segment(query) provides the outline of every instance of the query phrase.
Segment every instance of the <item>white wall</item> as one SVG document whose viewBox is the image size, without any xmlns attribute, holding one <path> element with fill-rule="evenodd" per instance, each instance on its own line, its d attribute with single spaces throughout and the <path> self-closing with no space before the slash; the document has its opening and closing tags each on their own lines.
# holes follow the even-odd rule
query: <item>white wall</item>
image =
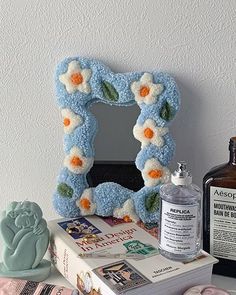
<svg viewBox="0 0 236 295">
<path fill-rule="evenodd" d="M 230 136 L 235 135 L 236 115 L 236 84 L 235 55 L 236 49 L 235 30 L 236 2 L 232 0 L 198 1 L 181 0 L 177 1 L 166 0 L 138 1 L 97 0 L 93 1 L 83 0 L 56 0 L 52 1 L 40 0 L 0 1 L 0 154 L 0 186 L 1 210 L 11 200 L 22 200 L 26 198 L 37 201 L 42 207 L 46 218 L 56 217 L 51 204 L 51 197 L 56 185 L 56 177 L 61 168 L 64 155 L 62 145 L 63 130 L 54 92 L 53 74 L 56 64 L 65 57 L 77 55 L 98 58 L 106 63 L 115 71 L 160 70 L 167 71 L 175 77 L 179 85 L 182 96 L 182 107 L 171 129 L 173 135 L 177 143 L 176 159 L 186 159 L 189 163 L 196 181 L 199 186 L 204 173 L 213 165 L 227 160 L 227 147 Z M 115 159 L 134 160 L 140 145 L 133 139 L 131 129 L 138 114 L 138 107 L 118 109 L 118 113 L 109 106 L 98 105 L 93 108 L 103 129 L 99 133 L 96 143 L 96 158 L 102 160 Z M 119 144 L 116 136 L 112 138 L 112 143 L 105 143 L 104 138 L 112 133 L 110 128 L 111 124 L 117 125 L 117 135 L 124 140 Z"/>
</svg>

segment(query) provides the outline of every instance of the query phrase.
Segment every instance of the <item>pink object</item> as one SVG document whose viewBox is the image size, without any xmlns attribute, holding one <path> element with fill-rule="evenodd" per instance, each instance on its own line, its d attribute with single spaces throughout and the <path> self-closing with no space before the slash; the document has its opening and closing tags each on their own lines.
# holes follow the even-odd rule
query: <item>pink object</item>
<svg viewBox="0 0 236 295">
<path fill-rule="evenodd" d="M 0 295 L 20 295 L 24 294 L 31 295 L 38 295 L 42 294 L 59 295 L 57 294 L 64 295 L 78 295 L 82 294 L 79 291 L 66 288 L 61 286 L 57 286 L 48 284 L 22 280 L 10 278 L 0 278 Z"/>
<path fill-rule="evenodd" d="M 226 290 L 220 289 L 212 285 L 200 285 L 191 288 L 186 291 L 183 295 L 231 295 Z"/>
</svg>

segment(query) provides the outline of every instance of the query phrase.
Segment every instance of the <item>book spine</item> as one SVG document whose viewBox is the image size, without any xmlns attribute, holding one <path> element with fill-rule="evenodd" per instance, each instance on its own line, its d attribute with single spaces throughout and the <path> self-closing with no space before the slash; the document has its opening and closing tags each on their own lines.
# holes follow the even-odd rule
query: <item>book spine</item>
<svg viewBox="0 0 236 295">
<path fill-rule="evenodd" d="M 57 235 L 51 235 L 49 251 L 51 256 L 51 260 L 53 264 L 56 268 L 69 282 L 71 284 L 85 295 L 89 294 L 100 295 L 115 295 L 114 291 L 109 288 L 93 271 L 92 273 L 92 269 L 86 262 L 86 260 L 84 260 L 77 255 L 79 254 L 69 248 L 65 241 Z"/>
<path fill-rule="evenodd" d="M 44 283 L 40 282 L 31 281 L 23 280 L 12 278 L 0 278 L 0 294 L 9 294 L 20 295 L 24 294 L 31 295 L 47 294 L 54 295 L 79 295 L 83 293 L 79 293 L 75 290 L 69 289 L 62 286 L 58 286 Z"/>
</svg>

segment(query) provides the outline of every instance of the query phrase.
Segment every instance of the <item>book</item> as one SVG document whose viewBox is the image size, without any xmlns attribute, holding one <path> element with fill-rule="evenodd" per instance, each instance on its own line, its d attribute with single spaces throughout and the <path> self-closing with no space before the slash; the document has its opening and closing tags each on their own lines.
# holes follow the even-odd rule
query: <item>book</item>
<svg viewBox="0 0 236 295">
<path fill-rule="evenodd" d="M 195 285 L 211 283 L 212 265 L 218 261 L 215 258 L 203 251 L 200 254 L 194 261 L 187 263 L 178 262 L 167 259 L 159 254 L 157 238 L 150 234 L 135 223 L 125 223 L 120 220 L 114 220 L 114 218 L 102 218 L 94 216 L 71 219 L 62 219 L 50 221 L 48 224 L 51 234 L 49 251 L 50 251 L 52 262 L 62 275 L 76 288 L 86 295 L 115 295 L 119 294 L 136 295 L 181 295 L 189 288 Z"/>
</svg>

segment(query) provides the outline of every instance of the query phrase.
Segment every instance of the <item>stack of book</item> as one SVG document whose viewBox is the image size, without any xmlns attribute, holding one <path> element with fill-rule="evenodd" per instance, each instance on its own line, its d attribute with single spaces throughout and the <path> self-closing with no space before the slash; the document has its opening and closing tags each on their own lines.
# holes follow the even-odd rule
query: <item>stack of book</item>
<svg viewBox="0 0 236 295">
<path fill-rule="evenodd" d="M 74 219 L 62 219 L 49 222 L 49 227 L 51 232 L 50 251 L 53 264 L 72 285 L 86 295 L 111 295 L 115 294 L 140 295 L 181 295 L 189 288 L 195 285 L 202 284 L 209 284 L 211 280 L 212 269 L 213 265 L 217 260 L 202 250 L 201 254 L 194 261 L 187 263 L 172 261 L 165 258 L 158 253 L 157 239 L 135 223 L 124 223 L 122 221 L 111 218 L 103 218 L 93 216 Z"/>
</svg>

